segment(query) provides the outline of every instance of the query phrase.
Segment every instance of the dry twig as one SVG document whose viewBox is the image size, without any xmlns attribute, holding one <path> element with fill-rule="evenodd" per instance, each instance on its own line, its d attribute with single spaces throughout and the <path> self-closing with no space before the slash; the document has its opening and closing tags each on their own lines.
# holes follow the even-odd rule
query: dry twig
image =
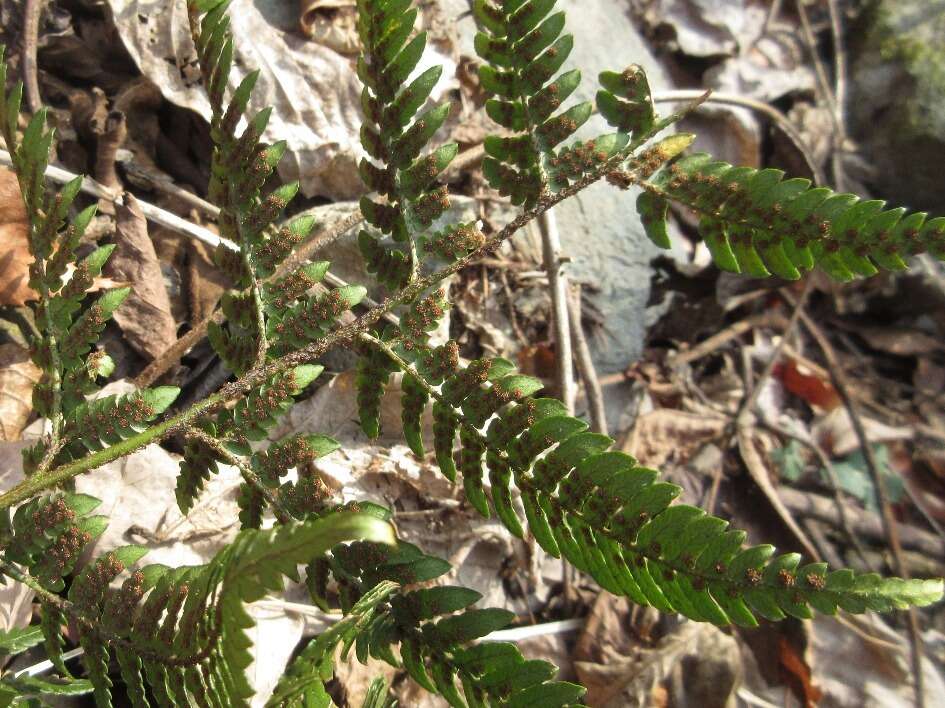
<svg viewBox="0 0 945 708">
<path fill-rule="evenodd" d="M 596 372 L 590 350 L 581 323 L 581 297 L 579 284 L 574 284 L 568 293 L 567 300 L 569 315 L 572 346 L 574 352 L 576 365 L 583 384 L 588 404 L 591 429 L 595 432 L 607 435 L 606 412 L 601 385 Z"/>
<path fill-rule="evenodd" d="M 784 503 L 794 514 L 822 521 L 836 527 L 844 525 L 835 500 L 819 494 L 799 490 L 788 487 L 781 487 L 778 492 Z M 848 523 L 850 532 L 856 536 L 878 543 L 885 543 L 886 537 L 881 518 L 875 513 L 855 506 L 845 501 L 840 504 Z M 915 551 L 934 559 L 942 559 L 945 555 L 945 542 L 934 534 L 912 526 L 901 526 L 900 540 L 903 548 Z"/>
<path fill-rule="evenodd" d="M 564 260 L 562 259 L 560 238 L 553 209 L 549 209 L 539 217 L 538 222 L 542 240 L 544 268 L 548 276 L 552 308 L 552 321 L 555 344 L 556 370 L 556 381 L 560 397 L 564 403 L 569 415 L 573 415 L 576 390 L 573 372 L 573 365 L 567 296 L 567 279 L 563 271 Z"/>
<path fill-rule="evenodd" d="M 43 106 L 38 84 L 37 54 L 39 25 L 42 6 L 42 0 L 26 0 L 24 7 L 21 65 L 25 93 L 30 112 L 34 114 Z"/>
<path fill-rule="evenodd" d="M 769 104 L 749 98 L 733 94 L 714 92 L 705 100 L 706 104 L 728 105 L 749 109 L 762 114 L 771 120 L 791 141 L 802 155 L 816 183 L 825 184 L 825 178 L 820 167 L 814 159 L 809 147 L 800 133 L 784 114 Z M 688 90 L 685 89 L 653 93 L 653 102 L 674 102 L 689 101 L 701 96 L 704 92 L 698 89 Z"/>
</svg>

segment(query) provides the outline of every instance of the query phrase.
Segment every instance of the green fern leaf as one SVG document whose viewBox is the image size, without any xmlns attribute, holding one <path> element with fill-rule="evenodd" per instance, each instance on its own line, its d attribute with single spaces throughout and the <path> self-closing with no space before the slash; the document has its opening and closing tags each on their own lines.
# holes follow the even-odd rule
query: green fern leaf
<svg viewBox="0 0 945 708">
<path fill-rule="evenodd" d="M 872 275 L 881 267 L 899 270 L 903 265 L 902 256 L 926 252 L 941 258 L 945 244 L 945 219 L 926 220 L 926 214 L 904 215 L 904 209 L 884 210 L 886 204 L 877 200 L 861 200 L 851 194 L 835 194 L 825 188 L 811 188 L 806 180 L 784 180 L 782 171 L 735 167 L 700 153 L 679 160 L 653 177 L 651 203 L 670 197 L 702 213 L 700 230 L 716 263 L 723 269 L 764 277 L 774 273 L 786 279 L 797 279 L 802 272 L 817 266 L 839 281 Z M 651 207 L 641 213 L 653 212 Z"/>
<path fill-rule="evenodd" d="M 0 630 L 0 653 L 11 656 L 22 653 L 28 649 L 41 643 L 44 641 L 44 635 L 41 627 L 37 626 L 28 626 L 20 628 L 14 628 L 7 630 Z"/>
</svg>

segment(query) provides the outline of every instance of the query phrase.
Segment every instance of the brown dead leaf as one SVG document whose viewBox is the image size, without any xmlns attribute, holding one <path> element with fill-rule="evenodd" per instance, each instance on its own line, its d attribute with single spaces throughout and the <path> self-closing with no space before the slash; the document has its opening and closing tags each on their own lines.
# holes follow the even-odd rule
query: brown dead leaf
<svg viewBox="0 0 945 708">
<path fill-rule="evenodd" d="M 342 54 L 357 54 L 360 48 L 357 30 L 357 13 L 355 0 L 301 0 L 300 11 L 300 23 L 303 33 L 314 41 L 330 48 Z"/>
<path fill-rule="evenodd" d="M 842 402 L 838 393 L 830 381 L 804 365 L 792 359 L 788 359 L 784 364 L 778 364 L 774 370 L 774 376 L 779 379 L 786 390 L 806 401 L 812 406 L 828 411 L 838 408 Z"/>
<path fill-rule="evenodd" d="M 846 409 L 842 407 L 835 409 L 815 422 L 811 428 L 812 435 L 826 452 L 835 457 L 843 457 L 856 451 L 860 446 L 859 440 Z M 916 432 L 910 428 L 902 426 L 893 427 L 871 418 L 861 416 L 867 439 L 874 444 L 887 443 L 912 439 Z"/>
<path fill-rule="evenodd" d="M 733 703 L 733 696 L 741 680 L 741 656 L 735 639 L 709 624 L 688 622 L 680 625 L 651 648 L 638 646 L 630 654 L 608 657 L 605 661 L 585 660 L 575 657 L 575 666 L 580 683 L 588 688 L 585 703 L 602 708 L 623 708 L 666 704 L 677 706 L 727 706 Z"/>
<path fill-rule="evenodd" d="M 703 445 L 720 436 L 725 428 L 726 422 L 722 417 L 714 418 L 672 409 L 659 409 L 639 417 L 629 438 L 623 447 L 625 451 L 637 458 L 644 465 L 661 468 L 670 460 L 679 461 L 687 461 Z"/>
<path fill-rule="evenodd" d="M 21 198 L 16 175 L 12 170 L 5 168 L 0 168 L 0 224 L 13 223 L 25 223 L 27 218 L 25 208 Z"/>
<path fill-rule="evenodd" d="M 37 294 L 28 286 L 29 274 L 29 266 L 33 259 L 29 251 L 27 218 L 24 205 L 20 196 L 16 175 L 12 170 L 0 167 L 0 305 L 22 306 L 28 301 L 34 299 Z"/>
<path fill-rule="evenodd" d="M 7 441 L 18 440 L 32 412 L 32 403 L 31 398 L 33 387 L 40 380 L 41 370 L 31 361 L 28 351 L 16 344 L 8 343 L 0 345 L 0 440 Z"/>
<path fill-rule="evenodd" d="M 201 322 L 211 316 L 221 296 L 228 286 L 227 280 L 219 268 L 214 265 L 210 246 L 195 240 L 188 240 L 187 273 L 186 285 L 188 294 L 191 322 Z"/>
<path fill-rule="evenodd" d="M 789 638 L 782 634 L 779 638 L 779 656 L 781 668 L 786 675 L 789 683 L 794 689 L 796 693 L 803 697 L 806 708 L 811 708 L 816 705 L 823 695 L 822 691 L 812 682 L 811 669 L 804 657 L 794 646 Z"/>
<path fill-rule="evenodd" d="M 154 359 L 176 340 L 176 324 L 171 314 L 171 304 L 164 285 L 162 271 L 149 236 L 145 219 L 134 197 L 126 193 L 125 205 L 117 207 L 116 239 L 117 247 L 105 267 L 107 275 L 117 280 L 125 281 L 132 286 L 132 292 L 114 316 L 129 342 L 138 352 L 150 359 Z"/>
<path fill-rule="evenodd" d="M 0 304 L 4 305 L 21 306 L 36 297 L 36 293 L 29 287 L 29 267 L 34 259 L 29 252 L 26 223 L 10 223 L 0 225 L 0 273 Z"/>
</svg>

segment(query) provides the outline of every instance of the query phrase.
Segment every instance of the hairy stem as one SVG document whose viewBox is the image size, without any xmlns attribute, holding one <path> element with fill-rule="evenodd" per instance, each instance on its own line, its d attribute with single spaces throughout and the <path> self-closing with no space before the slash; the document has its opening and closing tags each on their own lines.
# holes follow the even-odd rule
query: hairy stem
<svg viewBox="0 0 945 708">
<path fill-rule="evenodd" d="M 70 603 L 54 593 L 47 590 L 34 578 L 20 571 L 11 563 L 0 557 L 0 572 L 30 588 L 44 601 L 57 606 L 61 609 L 66 609 Z"/>
<path fill-rule="evenodd" d="M 232 453 L 216 439 L 196 427 L 189 427 L 185 433 L 185 437 L 190 437 L 198 440 L 211 449 L 225 462 L 238 468 L 244 480 L 258 492 L 266 501 L 272 509 L 277 519 L 284 524 L 289 523 L 293 520 L 292 516 L 280 501 L 269 488 L 265 486 L 258 476 L 243 459 Z"/>
</svg>

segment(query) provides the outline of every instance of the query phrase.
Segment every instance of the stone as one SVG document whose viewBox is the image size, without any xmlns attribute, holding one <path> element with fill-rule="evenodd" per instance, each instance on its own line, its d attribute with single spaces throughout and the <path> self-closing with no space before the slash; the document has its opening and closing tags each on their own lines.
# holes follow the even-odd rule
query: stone
<svg viewBox="0 0 945 708">
<path fill-rule="evenodd" d="M 588 338 L 599 374 L 622 371 L 640 355 L 646 331 L 646 308 L 649 297 L 651 273 L 650 262 L 659 251 L 646 237 L 635 207 L 638 190 L 622 191 L 601 181 L 555 208 L 564 254 L 573 260 L 566 270 L 571 278 L 588 285 L 588 297 L 604 316 L 604 336 Z M 573 100 L 593 100 L 598 89 L 597 74 L 604 70 L 620 70 L 634 62 L 644 67 L 653 91 L 665 90 L 671 87 L 670 79 L 657 62 L 631 20 L 626 6 L 606 0 L 565 0 L 558 5 L 568 13 L 567 30 L 575 35 L 574 49 L 565 68 L 578 67 L 582 70 L 582 82 Z M 614 130 L 596 115 L 582 130 L 581 137 L 587 138 Z"/>
<path fill-rule="evenodd" d="M 945 0 L 880 0 L 852 35 L 860 38 L 853 44 L 852 85 L 848 108 L 854 135 L 861 143 L 867 157 L 875 169 L 873 185 L 881 196 L 899 205 L 943 213 L 941 166 L 945 160 L 945 113 L 940 109 L 945 103 Z"/>
</svg>

